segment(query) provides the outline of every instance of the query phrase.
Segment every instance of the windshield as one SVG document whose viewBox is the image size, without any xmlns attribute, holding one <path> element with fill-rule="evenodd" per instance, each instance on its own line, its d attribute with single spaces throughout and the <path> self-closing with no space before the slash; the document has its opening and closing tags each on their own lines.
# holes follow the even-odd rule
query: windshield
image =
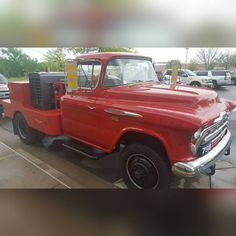
<svg viewBox="0 0 236 236">
<path fill-rule="evenodd" d="M 0 76 L 0 84 L 7 84 L 7 80 L 1 73 Z"/>
<path fill-rule="evenodd" d="M 196 74 L 190 70 L 183 70 L 190 76 L 196 76 Z"/>
<path fill-rule="evenodd" d="M 124 59 L 119 58 L 121 59 L 114 59 L 109 62 L 106 68 L 106 72 L 103 81 L 103 86 L 107 87 L 111 87 L 121 85 L 131 84 L 143 82 L 149 82 L 153 81 L 158 82 L 158 79 L 152 65 L 150 61 L 142 59 L 130 59 L 126 58 L 126 59 L 122 58 Z"/>
</svg>

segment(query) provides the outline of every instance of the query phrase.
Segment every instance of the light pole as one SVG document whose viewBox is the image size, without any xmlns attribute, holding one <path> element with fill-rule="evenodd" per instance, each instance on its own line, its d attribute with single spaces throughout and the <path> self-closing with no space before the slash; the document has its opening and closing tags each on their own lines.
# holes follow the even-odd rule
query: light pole
<svg viewBox="0 0 236 236">
<path fill-rule="evenodd" d="M 186 48 L 186 54 L 185 65 L 185 69 L 187 69 L 187 65 L 188 53 L 189 48 Z"/>
</svg>

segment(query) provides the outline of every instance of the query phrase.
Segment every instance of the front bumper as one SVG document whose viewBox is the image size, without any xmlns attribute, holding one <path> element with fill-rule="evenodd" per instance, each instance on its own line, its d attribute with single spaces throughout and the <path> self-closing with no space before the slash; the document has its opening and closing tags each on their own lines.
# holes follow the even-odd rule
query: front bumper
<svg viewBox="0 0 236 236">
<path fill-rule="evenodd" d="M 212 82 L 211 80 L 211 82 L 207 82 L 206 84 L 206 82 L 202 83 L 203 88 L 204 87 L 213 88 L 214 86 Z"/>
<path fill-rule="evenodd" d="M 230 147 L 230 146 L 232 142 L 233 138 L 230 132 L 229 130 L 222 140 L 218 143 L 216 147 L 215 147 L 208 153 L 204 156 L 195 160 L 188 162 L 177 162 L 173 164 L 172 168 L 172 172 L 176 175 L 184 177 L 193 177 L 198 175 L 202 173 L 208 168 L 213 165 L 216 161 L 220 159 L 222 155 L 224 155 Z"/>
</svg>

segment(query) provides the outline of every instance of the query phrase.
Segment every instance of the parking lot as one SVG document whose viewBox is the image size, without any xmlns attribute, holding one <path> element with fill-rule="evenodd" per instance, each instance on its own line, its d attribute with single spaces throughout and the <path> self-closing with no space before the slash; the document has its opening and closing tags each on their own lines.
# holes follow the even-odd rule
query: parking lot
<svg viewBox="0 0 236 236">
<path fill-rule="evenodd" d="M 110 155 L 98 160 L 92 160 L 84 157 L 72 151 L 65 149 L 58 152 L 53 152 L 46 149 L 39 144 L 35 146 L 29 146 L 22 143 L 17 136 L 13 136 L 11 121 L 2 119 L 0 121 L 0 188 L 125 188 L 119 168 L 119 159 L 117 154 Z M 236 139 L 234 139 L 231 150 L 231 155 L 217 162 L 217 168 L 216 173 L 212 178 L 212 188 L 236 188 Z M 172 188 L 209 188 L 209 178 L 203 175 L 194 179 L 173 178 Z M 220 97 L 230 99 L 236 101 L 236 86 L 220 87 L 217 91 Z M 230 129 L 233 135 L 236 136 L 236 112 L 233 112 L 230 118 Z"/>
</svg>

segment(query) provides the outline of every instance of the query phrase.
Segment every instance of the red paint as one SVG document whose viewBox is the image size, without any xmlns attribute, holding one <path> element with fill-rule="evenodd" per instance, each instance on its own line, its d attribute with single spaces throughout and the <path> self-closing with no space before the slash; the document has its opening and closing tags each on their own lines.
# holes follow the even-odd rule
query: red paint
<svg viewBox="0 0 236 236">
<path fill-rule="evenodd" d="M 76 59 L 96 59 L 101 61 L 102 68 L 97 88 L 93 90 L 87 89 L 79 89 L 60 97 L 60 109 L 48 111 L 42 111 L 32 108 L 28 83 L 9 83 L 11 96 L 11 100 L 3 101 L 4 108 L 6 116 L 13 118 L 15 113 L 19 111 L 23 113 L 28 123 L 31 127 L 49 135 L 65 135 L 111 153 L 122 135 L 131 131 L 149 135 L 161 141 L 166 150 L 171 163 L 178 161 L 186 161 L 194 159 L 190 151 L 190 141 L 193 133 L 205 124 L 211 124 L 219 115 L 224 110 L 230 111 L 236 106 L 235 102 L 230 101 L 218 98 L 217 93 L 212 90 L 208 89 L 177 85 L 160 85 L 157 83 L 142 83 L 130 86 L 119 86 L 108 89 L 102 88 L 102 81 L 108 61 L 115 57 L 133 57 L 151 61 L 151 58 L 143 57 L 133 54 L 103 53 L 83 55 Z M 115 117 L 103 110 L 107 108 L 111 108 L 139 114 L 143 117 L 133 117 L 119 116 Z"/>
</svg>

